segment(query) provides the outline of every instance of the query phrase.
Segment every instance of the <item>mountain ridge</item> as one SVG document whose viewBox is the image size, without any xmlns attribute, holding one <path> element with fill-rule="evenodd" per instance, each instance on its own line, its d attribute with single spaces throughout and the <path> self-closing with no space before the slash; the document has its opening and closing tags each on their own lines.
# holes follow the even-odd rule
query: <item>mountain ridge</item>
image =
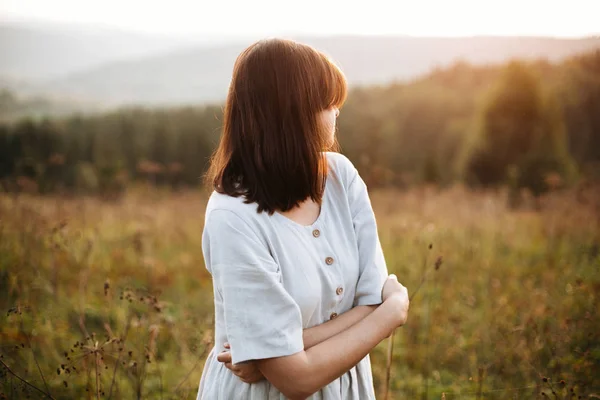
<svg viewBox="0 0 600 400">
<path fill-rule="evenodd" d="M 22 38 L 3 34 L 7 25 L 0 23 L 0 50 L 12 49 L 0 62 L 0 85 L 9 89 L 22 88 L 24 94 L 66 98 L 105 103 L 112 106 L 125 105 L 172 105 L 223 101 L 226 94 L 234 62 L 238 54 L 254 40 L 218 38 L 213 43 L 206 38 L 169 38 L 132 51 L 138 42 L 154 41 L 153 37 L 141 34 L 107 30 L 98 42 L 88 41 L 90 35 L 75 40 L 71 37 L 46 35 L 43 29 L 23 42 Z M 582 53 L 600 48 L 600 37 L 577 38 L 477 36 L 444 38 L 440 37 L 335 35 L 331 36 L 294 36 L 290 38 L 312 45 L 331 56 L 341 67 L 352 86 L 379 85 L 414 79 L 431 71 L 461 61 L 476 65 L 502 63 L 510 59 L 536 60 L 543 59 L 554 62 Z M 27 77 L 12 80 L 20 84 L 11 84 L 11 70 Z M 123 33 L 129 40 L 118 40 Z"/>
</svg>

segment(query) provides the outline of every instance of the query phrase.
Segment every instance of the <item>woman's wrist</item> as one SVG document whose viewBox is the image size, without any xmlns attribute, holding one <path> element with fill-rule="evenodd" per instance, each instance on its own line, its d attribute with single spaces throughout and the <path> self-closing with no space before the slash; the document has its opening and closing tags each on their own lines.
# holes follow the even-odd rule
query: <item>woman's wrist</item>
<svg viewBox="0 0 600 400">
<path fill-rule="evenodd" d="M 328 321 L 320 325 L 315 326 L 303 330 L 303 339 L 306 350 L 349 328 L 353 325 L 359 322 L 375 310 L 379 305 L 369 305 L 367 306 L 357 306 L 339 316 L 333 320 Z"/>
</svg>

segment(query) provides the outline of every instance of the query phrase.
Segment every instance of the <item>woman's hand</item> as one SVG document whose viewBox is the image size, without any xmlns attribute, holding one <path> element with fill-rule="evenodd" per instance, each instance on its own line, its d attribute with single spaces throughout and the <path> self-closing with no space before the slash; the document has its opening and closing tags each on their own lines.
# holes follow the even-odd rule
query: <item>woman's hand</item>
<svg viewBox="0 0 600 400">
<path fill-rule="evenodd" d="M 396 275 L 390 274 L 386 280 L 383 287 L 382 294 L 382 300 L 385 301 L 393 294 L 403 294 L 408 293 L 406 289 L 403 285 L 398 282 Z"/>
<path fill-rule="evenodd" d="M 224 363 L 227 368 L 229 369 L 245 383 L 255 383 L 265 378 L 262 374 L 254 361 L 250 361 L 238 364 L 232 364 L 231 353 L 226 349 L 217 356 L 217 360 Z M 225 343 L 224 346 L 227 349 L 231 349 L 229 343 Z"/>
<path fill-rule="evenodd" d="M 388 276 L 382 291 L 382 298 L 384 302 L 393 302 L 396 312 L 394 316 L 398 326 L 404 325 L 407 321 L 409 306 L 410 303 L 407 288 L 398 282 L 397 277 L 393 274 Z"/>
</svg>

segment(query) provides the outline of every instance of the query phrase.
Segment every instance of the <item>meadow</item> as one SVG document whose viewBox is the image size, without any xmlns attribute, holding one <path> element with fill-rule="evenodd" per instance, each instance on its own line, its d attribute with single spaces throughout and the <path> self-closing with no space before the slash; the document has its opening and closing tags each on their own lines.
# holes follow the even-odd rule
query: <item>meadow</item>
<svg viewBox="0 0 600 400">
<path fill-rule="evenodd" d="M 510 208 L 506 190 L 472 192 L 459 185 L 443 189 L 425 186 L 406 190 L 378 189 L 370 193 L 389 270 L 413 293 L 422 284 L 411 304 L 409 323 L 396 332 L 390 391 L 391 399 L 470 399 L 599 398 L 600 387 L 600 188 L 588 187 L 552 192 L 538 199 L 525 197 L 519 208 Z M 212 344 L 213 303 L 211 279 L 203 264 L 201 241 L 206 193 L 194 190 L 168 191 L 141 185 L 128 189 L 123 198 L 107 200 L 83 196 L 0 194 L 0 399 L 45 398 L 47 393 L 56 399 L 194 399 L 204 360 Z M 383 399 L 387 344 L 385 340 L 372 353 L 375 388 Z"/>
</svg>

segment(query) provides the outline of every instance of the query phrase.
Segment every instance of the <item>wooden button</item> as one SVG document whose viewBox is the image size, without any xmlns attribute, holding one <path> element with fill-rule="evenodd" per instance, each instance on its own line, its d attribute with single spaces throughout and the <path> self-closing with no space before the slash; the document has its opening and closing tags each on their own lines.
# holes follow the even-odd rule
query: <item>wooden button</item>
<svg viewBox="0 0 600 400">
<path fill-rule="evenodd" d="M 336 294 L 339 295 L 341 295 L 343 293 L 343 289 L 342 287 L 338 287 L 336 290 Z"/>
<path fill-rule="evenodd" d="M 335 312 L 334 312 L 330 315 L 330 319 L 334 319 L 339 315 Z"/>
<path fill-rule="evenodd" d="M 331 257 L 327 257 L 325 260 L 326 264 L 328 265 L 332 265 L 334 261 L 335 260 Z"/>
<path fill-rule="evenodd" d="M 316 238 L 318 238 L 320 235 L 320 231 L 318 229 L 314 229 L 312 232 L 313 236 Z"/>
</svg>

